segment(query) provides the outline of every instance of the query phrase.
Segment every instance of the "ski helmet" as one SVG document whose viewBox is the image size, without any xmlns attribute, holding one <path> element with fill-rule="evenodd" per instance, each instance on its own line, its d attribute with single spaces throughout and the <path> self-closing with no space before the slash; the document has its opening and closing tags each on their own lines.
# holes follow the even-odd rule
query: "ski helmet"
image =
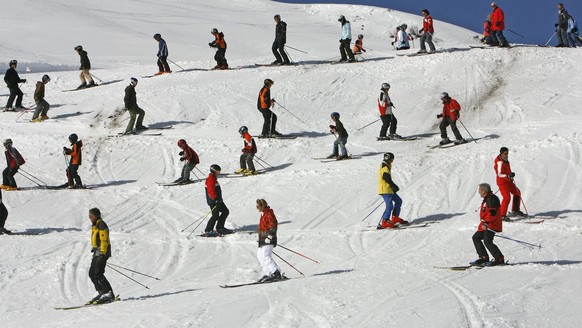
<svg viewBox="0 0 582 328">
<path fill-rule="evenodd" d="M 161 38 L 161 34 L 157 33 L 153 36 L 154 39 L 159 41 Z"/>
<path fill-rule="evenodd" d="M 265 85 L 273 85 L 274 83 L 274 81 L 270 79 L 265 79 L 264 82 Z"/>
<path fill-rule="evenodd" d="M 13 143 L 11 139 L 5 139 L 3 143 L 4 146 L 12 146 Z"/>
<path fill-rule="evenodd" d="M 133 77 L 130 79 L 130 84 L 134 86 L 135 86 L 139 83 L 138 82 L 137 78 Z"/>
<path fill-rule="evenodd" d="M 359 34 L 358 37 L 358 39 L 363 39 L 364 38 L 363 34 Z"/>
<path fill-rule="evenodd" d="M 385 90 L 390 89 L 390 84 L 388 83 L 383 83 L 381 87 L 381 90 Z"/>
<path fill-rule="evenodd" d="M 187 143 L 184 139 L 180 139 L 177 144 L 178 146 L 178 147 L 182 148 L 187 145 Z"/>
<path fill-rule="evenodd" d="M 214 28 L 211 30 L 211 34 L 218 34 L 218 29 L 216 28 Z"/>
<path fill-rule="evenodd" d="M 331 118 L 332 117 L 336 119 L 339 119 L 340 118 L 340 114 L 337 112 L 332 112 L 331 114 Z"/>
<path fill-rule="evenodd" d="M 78 141 L 78 137 L 77 134 L 73 133 L 74 134 L 71 134 L 68 138 L 71 143 L 76 143 Z"/>
<path fill-rule="evenodd" d="M 210 166 L 210 172 L 212 173 L 221 171 L 221 167 L 218 164 L 214 164 Z"/>
<path fill-rule="evenodd" d="M 406 30 L 408 26 L 406 25 L 408 24 L 402 24 L 401 27 L 402 30 Z"/>
<path fill-rule="evenodd" d="M 48 81 L 52 81 L 51 80 L 49 76 L 45 74 L 42 78 L 42 81 L 45 83 L 50 82 Z"/>
<path fill-rule="evenodd" d="M 446 98 L 449 98 L 449 94 L 447 92 L 443 92 L 442 94 L 441 92 L 440 99 L 443 100 Z"/>
<path fill-rule="evenodd" d="M 83 49 L 84 48 L 80 45 L 77 46 L 73 49 L 77 51 L 82 51 Z"/>
<path fill-rule="evenodd" d="M 240 134 L 244 134 L 248 132 L 248 128 L 245 126 L 241 126 L 238 131 Z"/>
<path fill-rule="evenodd" d="M 383 162 L 388 163 L 394 159 L 395 157 L 393 153 L 389 152 L 387 153 L 385 153 L 383 157 Z"/>
<path fill-rule="evenodd" d="M 275 15 L 274 16 L 275 21 L 277 19 L 281 19 L 281 16 L 279 14 L 277 14 Z"/>
<path fill-rule="evenodd" d="M 340 15 L 338 19 L 339 22 L 345 22 L 346 20 L 345 16 L 344 15 Z"/>
<path fill-rule="evenodd" d="M 17 60 L 14 59 L 10 61 L 9 66 L 16 65 L 17 65 Z"/>
</svg>

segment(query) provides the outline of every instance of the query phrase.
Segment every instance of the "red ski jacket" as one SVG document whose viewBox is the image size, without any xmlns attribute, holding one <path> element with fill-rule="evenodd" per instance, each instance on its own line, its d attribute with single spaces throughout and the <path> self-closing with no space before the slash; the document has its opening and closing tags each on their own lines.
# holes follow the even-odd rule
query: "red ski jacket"
<svg viewBox="0 0 582 328">
<path fill-rule="evenodd" d="M 427 15 L 423 20 L 423 31 L 428 32 L 432 34 L 434 34 L 433 20 L 431 16 L 429 15 Z"/>
<path fill-rule="evenodd" d="M 243 135 L 244 140 L 244 144 L 243 153 L 250 153 L 255 154 L 257 151 L 256 145 L 254 140 L 251 135 L 247 132 Z"/>
<path fill-rule="evenodd" d="M 216 205 L 217 200 L 218 201 L 222 201 L 222 194 L 220 185 L 217 180 L 217 177 L 212 173 L 210 173 L 207 178 L 205 185 L 206 194 L 207 202 L 208 205 L 212 206 Z"/>
<path fill-rule="evenodd" d="M 197 154 L 190 146 L 186 144 L 184 148 L 182 148 L 183 152 L 184 152 L 182 156 L 183 156 L 188 163 L 200 164 L 199 163 L 199 158 Z"/>
<path fill-rule="evenodd" d="M 265 245 L 265 241 L 268 235 L 272 236 L 270 243 L 276 245 L 276 238 L 277 238 L 276 234 L 277 230 L 278 222 L 275 215 L 273 211 L 269 206 L 262 212 L 259 224 L 258 237 L 259 246 Z"/>
<path fill-rule="evenodd" d="M 501 214 L 499 210 L 500 206 L 500 202 L 498 197 L 491 192 L 484 197 L 481 205 L 480 212 L 480 217 L 481 223 L 479 224 L 478 231 L 484 231 L 485 229 L 484 224 L 487 224 L 488 229 L 492 230 L 496 232 L 502 232 L 502 221 Z"/>
<path fill-rule="evenodd" d="M 491 24 L 492 22 L 491 30 L 494 31 L 503 30 L 505 29 L 504 20 L 504 14 L 500 7 L 496 7 L 493 11 L 491 15 Z"/>
<path fill-rule="evenodd" d="M 460 118 L 460 112 L 461 108 L 458 102 L 454 99 L 450 98 L 449 102 L 443 102 L 443 110 L 442 112 L 443 118 L 448 117 L 454 122 L 458 119 Z"/>
<path fill-rule="evenodd" d="M 503 160 L 502 156 L 500 155 L 499 155 L 495 158 L 494 163 L 494 168 L 496 176 L 496 182 L 498 186 L 500 185 L 504 185 L 513 183 L 513 180 L 508 176 L 512 171 L 511 172 L 510 162 L 508 161 Z"/>
<path fill-rule="evenodd" d="M 16 148 L 12 147 L 11 147 L 5 151 L 5 156 L 7 161 L 7 165 L 9 169 L 17 169 L 26 162 L 25 161 L 25 160 L 17 150 Z"/>
</svg>

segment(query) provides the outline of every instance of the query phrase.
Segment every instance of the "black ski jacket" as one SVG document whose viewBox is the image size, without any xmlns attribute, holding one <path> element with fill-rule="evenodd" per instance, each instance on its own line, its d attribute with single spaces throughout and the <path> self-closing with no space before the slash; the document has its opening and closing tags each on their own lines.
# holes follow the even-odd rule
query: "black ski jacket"
<svg viewBox="0 0 582 328">
<path fill-rule="evenodd" d="M 90 70 L 91 68 L 91 64 L 86 51 L 82 50 L 79 51 L 81 65 L 79 69 L 82 70 Z"/>
<path fill-rule="evenodd" d="M 286 43 L 286 39 L 287 25 L 285 22 L 281 21 L 276 25 L 275 41 L 279 43 L 285 44 Z"/>
<path fill-rule="evenodd" d="M 18 87 L 18 83 L 24 82 L 26 80 L 20 79 L 20 78 L 17 72 L 14 68 L 10 67 L 6 72 L 5 75 L 4 80 L 6 83 L 8 88 L 14 88 Z"/>
</svg>

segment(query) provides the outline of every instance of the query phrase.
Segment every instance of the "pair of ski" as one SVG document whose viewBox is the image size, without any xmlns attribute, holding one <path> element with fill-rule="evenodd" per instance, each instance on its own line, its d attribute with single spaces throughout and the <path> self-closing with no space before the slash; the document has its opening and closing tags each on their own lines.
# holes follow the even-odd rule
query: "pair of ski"
<svg viewBox="0 0 582 328">
<path fill-rule="evenodd" d="M 319 157 L 311 158 L 315 160 L 320 160 L 320 162 L 325 163 L 335 162 L 348 160 L 355 159 L 359 159 L 362 157 L 356 156 L 351 156 L 351 155 L 346 158 L 341 159 L 337 159 L 337 157 L 331 157 L 333 158 L 325 157 Z"/>
<path fill-rule="evenodd" d="M 77 309 L 84 308 L 101 305 L 109 304 L 114 302 L 121 301 L 120 297 L 119 296 L 121 295 L 116 295 L 114 299 L 108 302 L 98 303 L 90 303 L 82 305 L 67 307 L 56 307 L 53 309 L 58 310 L 72 310 Z"/>
<path fill-rule="evenodd" d="M 283 275 L 281 279 L 274 280 L 270 281 L 265 281 L 263 282 L 259 281 L 247 283 L 238 284 L 230 285 L 220 285 L 221 288 L 234 288 L 246 286 L 257 285 L 264 284 L 268 284 L 285 281 L 289 280 L 291 279 Z"/>
<path fill-rule="evenodd" d="M 451 148 L 453 147 L 465 144 L 468 144 L 469 142 L 465 140 L 464 142 L 460 143 L 451 142 L 444 144 L 440 144 L 436 145 L 426 146 L 430 149 L 438 149 L 436 148 L 443 149 Z"/>
<path fill-rule="evenodd" d="M 147 132 L 150 130 L 162 130 L 171 129 L 174 127 L 172 126 L 168 126 L 164 127 L 149 127 L 145 130 L 136 131 L 136 134 L 125 134 L 124 132 L 116 134 L 117 135 L 108 135 L 108 137 L 120 137 L 135 136 L 139 135 L 144 136 L 160 136 L 163 134 L 160 132 Z"/>
<path fill-rule="evenodd" d="M 303 136 L 300 134 L 290 134 L 286 135 L 276 135 L 264 136 L 260 135 L 256 136 L 252 136 L 255 138 L 262 139 L 295 139 L 300 136 Z"/>
<path fill-rule="evenodd" d="M 42 188 L 49 190 L 60 190 L 69 189 L 67 183 L 66 183 L 62 185 L 52 186 L 45 186 Z M 95 186 L 88 185 L 84 185 L 81 187 L 69 188 L 72 190 L 82 190 L 93 189 L 94 187 Z"/>
<path fill-rule="evenodd" d="M 513 217 L 508 217 L 502 220 L 505 222 L 513 223 L 518 222 L 518 223 L 535 224 L 539 224 L 543 222 L 547 219 L 556 219 L 553 217 L 543 217 L 535 216 L 523 215 L 525 216 Z"/>
<path fill-rule="evenodd" d="M 171 182 L 167 183 L 161 182 L 157 182 L 158 185 L 163 186 L 178 186 L 187 185 L 200 181 L 200 179 L 196 179 L 198 180 L 190 180 L 187 182 Z"/>
<path fill-rule="evenodd" d="M 216 231 L 204 232 L 197 236 L 200 236 L 198 237 L 214 238 L 219 237 L 223 237 L 227 235 L 235 234 L 237 232 L 234 230 L 229 230 L 229 232 L 220 232 Z"/>
<path fill-rule="evenodd" d="M 383 138 L 379 137 L 378 136 L 377 141 L 411 141 L 416 140 L 419 138 L 417 137 L 408 137 L 390 138 Z"/>
<path fill-rule="evenodd" d="M 507 262 L 493 266 L 489 266 L 484 264 L 472 264 L 464 266 L 435 266 L 432 268 L 439 269 L 444 269 L 452 271 L 466 271 L 472 269 L 474 269 L 479 270 L 484 268 L 500 266 L 507 266 L 512 265 Z"/>
</svg>

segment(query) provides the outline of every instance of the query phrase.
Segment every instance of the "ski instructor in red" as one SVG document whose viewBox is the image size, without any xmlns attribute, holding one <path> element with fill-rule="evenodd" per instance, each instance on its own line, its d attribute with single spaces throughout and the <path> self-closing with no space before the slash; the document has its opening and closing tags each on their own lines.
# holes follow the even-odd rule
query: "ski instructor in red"
<svg viewBox="0 0 582 328">
<path fill-rule="evenodd" d="M 499 210 L 500 205 L 499 198 L 492 193 L 490 185 L 486 183 L 479 184 L 479 193 L 483 200 L 480 209 L 480 223 L 478 227 L 478 231 L 473 235 L 472 239 L 477 253 L 479 257 L 477 260 L 470 263 L 473 266 L 492 266 L 501 265 L 505 263 L 503 255 L 499 249 L 493 242 L 494 237 L 497 232 L 502 232 L 502 222 Z M 488 249 L 494 259 L 489 262 Z"/>
<path fill-rule="evenodd" d="M 507 147 L 500 147 L 500 154 L 495 159 L 494 164 L 494 168 L 496 176 L 496 182 L 503 198 L 500 209 L 500 214 L 502 218 L 508 217 L 507 213 L 510 201 L 513 194 L 513 203 L 511 216 L 523 216 L 524 214 L 520 211 L 521 193 L 514 182 L 515 173 L 511 169 L 508 157 L 509 151 Z"/>
</svg>

